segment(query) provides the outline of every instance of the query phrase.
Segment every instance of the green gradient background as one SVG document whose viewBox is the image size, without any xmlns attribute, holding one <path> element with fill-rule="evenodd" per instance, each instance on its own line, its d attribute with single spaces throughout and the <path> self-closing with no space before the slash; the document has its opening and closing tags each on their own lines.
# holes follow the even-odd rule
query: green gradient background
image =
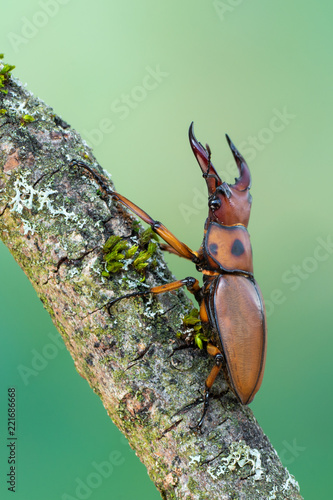
<svg viewBox="0 0 333 500">
<path fill-rule="evenodd" d="M 8 63 L 16 64 L 15 74 L 86 138 L 107 117 L 115 127 L 93 148 L 99 162 L 112 173 L 117 189 L 162 222 L 192 248 L 200 247 L 207 210 L 201 199 L 192 201 L 196 192 L 205 193 L 203 181 L 188 144 L 187 129 L 193 119 L 198 140 L 210 143 L 216 168 L 223 173 L 232 158 L 223 134 L 227 132 L 249 160 L 253 181 L 253 206 L 250 225 L 255 271 L 270 312 L 268 355 L 264 383 L 251 408 L 289 470 L 298 478 L 305 499 L 330 499 L 329 480 L 332 462 L 332 249 L 325 260 L 313 260 L 319 237 L 333 239 L 331 197 L 333 181 L 331 160 L 332 110 L 332 2 L 229 0 L 222 2 L 229 10 L 217 12 L 216 2 L 192 0 L 146 1 L 52 1 L 59 9 L 23 43 L 13 44 L 9 32 L 21 36 L 26 20 L 43 23 L 41 2 L 18 0 L 1 8 L 1 49 Z M 57 333 L 24 274 L 1 243 L 0 286 L 1 338 L 0 371 L 0 498 L 14 498 L 6 489 L 6 396 L 9 385 L 17 387 L 18 455 L 16 500 L 59 500 L 64 492 L 75 497 L 76 478 L 85 481 L 94 470 L 93 462 L 104 462 L 112 451 L 118 451 L 125 461 L 86 498 L 102 500 L 152 500 L 160 498 L 138 459 L 109 419 L 99 399 L 77 373 L 69 354 L 60 348 L 42 371 L 25 385 L 18 372 L 18 365 L 32 366 L 33 349 L 41 354 Z M 123 119 L 110 108 L 113 102 L 142 84 L 148 67 L 158 66 L 169 75 Z M 294 115 L 280 132 L 266 133 L 276 109 Z M 169 263 L 178 279 L 194 273 L 192 264 L 168 256 Z M 282 277 L 293 275 L 293 266 L 301 266 L 303 275 L 295 288 Z M 181 204 L 195 209 L 189 221 L 183 218 Z M 249 149 L 249 137 L 260 138 L 254 154 Z M 273 305 L 274 290 L 279 288 L 283 303 Z M 236 170 L 225 179 L 233 180 Z"/>
</svg>

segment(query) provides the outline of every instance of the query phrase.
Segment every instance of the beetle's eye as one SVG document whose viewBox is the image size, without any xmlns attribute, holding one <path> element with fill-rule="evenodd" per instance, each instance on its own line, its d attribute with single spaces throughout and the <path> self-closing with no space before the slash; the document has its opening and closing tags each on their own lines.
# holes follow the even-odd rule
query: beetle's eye
<svg viewBox="0 0 333 500">
<path fill-rule="evenodd" d="M 213 211 L 214 211 L 220 208 L 221 204 L 221 202 L 219 198 L 214 198 L 210 199 L 208 204 L 210 209 Z"/>
</svg>

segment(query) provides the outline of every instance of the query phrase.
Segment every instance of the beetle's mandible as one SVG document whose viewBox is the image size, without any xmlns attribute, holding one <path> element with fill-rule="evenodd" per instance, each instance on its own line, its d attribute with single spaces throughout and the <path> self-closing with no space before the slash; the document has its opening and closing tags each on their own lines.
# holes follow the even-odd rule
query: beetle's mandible
<svg viewBox="0 0 333 500">
<path fill-rule="evenodd" d="M 108 306 L 123 298 L 150 293 L 157 294 L 168 292 L 185 286 L 194 295 L 200 306 L 200 317 L 204 330 L 209 331 L 208 353 L 214 357 L 215 363 L 205 383 L 204 410 L 197 427 L 201 426 L 208 407 L 210 390 L 218 373 L 222 369 L 229 387 L 243 406 L 250 403 L 259 389 L 262 382 L 265 366 L 267 333 L 264 303 L 260 289 L 254 278 L 251 245 L 247 228 L 249 220 L 252 198 L 249 192 L 251 181 L 250 171 L 245 161 L 228 136 L 226 137 L 239 171 L 239 177 L 232 186 L 222 181 L 211 162 L 211 152 L 209 146 L 204 147 L 195 139 L 192 122 L 189 131 L 189 139 L 194 154 L 199 164 L 207 184 L 209 213 L 205 223 L 203 243 L 198 251 L 194 251 L 175 237 L 163 224 L 154 220 L 145 212 L 122 195 L 110 189 L 107 179 L 83 163 L 74 161 L 70 164 L 81 166 L 90 172 L 106 194 L 111 196 L 127 207 L 151 227 L 165 242 L 161 248 L 193 262 L 199 271 L 203 273 L 203 287 L 193 276 L 187 278 L 152 288 L 144 292 L 136 292 L 114 299 Z"/>
</svg>

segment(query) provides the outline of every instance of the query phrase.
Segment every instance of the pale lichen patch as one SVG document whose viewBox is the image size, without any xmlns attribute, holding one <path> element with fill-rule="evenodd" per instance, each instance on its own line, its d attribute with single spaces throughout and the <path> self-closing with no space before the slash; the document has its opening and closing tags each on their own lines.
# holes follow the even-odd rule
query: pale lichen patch
<svg viewBox="0 0 333 500">
<path fill-rule="evenodd" d="M 287 479 L 285 483 L 282 486 L 282 488 L 284 492 L 290 489 L 295 488 L 298 490 L 296 491 L 300 491 L 300 488 L 298 483 L 294 477 L 294 475 L 293 477 L 285 467 L 285 471 L 287 475 Z"/>
<path fill-rule="evenodd" d="M 65 216 L 66 220 L 70 219 L 76 220 L 77 216 L 74 212 L 68 212 L 65 207 L 55 208 L 53 205 L 54 201 L 49 197 L 57 192 L 56 190 L 52 189 L 48 185 L 42 190 L 35 189 L 27 180 L 27 174 L 23 174 L 15 180 L 14 185 L 15 194 L 9 202 L 9 206 L 13 207 L 9 210 L 22 214 L 24 207 L 30 210 L 34 207 L 37 211 L 41 211 L 45 207 L 53 216 L 58 215 Z"/>
<path fill-rule="evenodd" d="M 273 488 L 269 494 L 268 499 L 266 500 L 275 500 L 277 498 L 276 494 L 278 491 L 278 490 L 277 486 L 273 486 Z"/>
<path fill-rule="evenodd" d="M 36 225 L 33 223 L 32 223 L 29 221 L 22 218 L 23 226 L 23 234 L 26 235 L 30 232 L 31 236 L 32 235 L 34 234 L 36 229 Z"/>
<path fill-rule="evenodd" d="M 198 456 L 191 456 L 189 457 L 190 459 L 189 465 L 192 465 L 200 463 L 200 459 L 201 459 L 200 455 L 196 455 Z"/>
<path fill-rule="evenodd" d="M 220 459 L 220 463 L 216 466 L 209 466 L 207 471 L 215 481 L 220 476 L 230 472 L 234 471 L 238 468 L 242 468 L 249 464 L 251 467 L 251 475 L 254 480 L 260 480 L 263 473 L 264 473 L 261 462 L 261 457 L 260 452 L 256 449 L 252 449 L 242 441 L 238 442 L 231 442 L 230 451 L 229 455 Z"/>
</svg>

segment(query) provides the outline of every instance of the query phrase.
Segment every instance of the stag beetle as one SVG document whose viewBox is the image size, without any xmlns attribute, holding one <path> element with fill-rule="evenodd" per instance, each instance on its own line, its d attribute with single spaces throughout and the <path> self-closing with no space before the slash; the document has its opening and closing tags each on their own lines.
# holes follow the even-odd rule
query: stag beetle
<svg viewBox="0 0 333 500">
<path fill-rule="evenodd" d="M 193 251 L 178 239 L 161 223 L 153 219 L 145 212 L 119 193 L 111 190 L 105 177 L 81 162 L 75 160 L 70 164 L 80 166 L 88 170 L 106 194 L 111 196 L 132 211 L 152 228 L 167 244 L 160 245 L 162 249 L 192 261 L 203 275 L 203 284 L 201 288 L 197 279 L 190 277 L 152 288 L 148 291 L 131 293 L 110 301 L 108 307 L 121 299 L 149 293 L 159 294 L 185 287 L 194 295 L 200 306 L 200 319 L 205 331 L 209 332 L 209 340 L 207 344 L 207 352 L 214 357 L 215 363 L 205 382 L 204 407 L 202 416 L 197 426 L 200 428 L 208 408 L 210 389 L 222 367 L 228 385 L 241 404 L 245 405 L 250 403 L 259 389 L 263 378 L 266 354 L 266 323 L 264 303 L 260 289 L 253 276 L 252 250 L 247 229 L 250 213 L 252 198 L 249 192 L 251 181 L 250 171 L 244 159 L 226 134 L 226 138 L 239 170 L 239 177 L 232 186 L 221 180 L 211 161 L 211 152 L 209 146 L 204 147 L 194 136 L 192 121 L 189 131 L 190 144 L 201 169 L 208 188 L 208 203 L 209 211 L 204 228 L 204 237 L 202 245 L 198 251 Z"/>
</svg>

